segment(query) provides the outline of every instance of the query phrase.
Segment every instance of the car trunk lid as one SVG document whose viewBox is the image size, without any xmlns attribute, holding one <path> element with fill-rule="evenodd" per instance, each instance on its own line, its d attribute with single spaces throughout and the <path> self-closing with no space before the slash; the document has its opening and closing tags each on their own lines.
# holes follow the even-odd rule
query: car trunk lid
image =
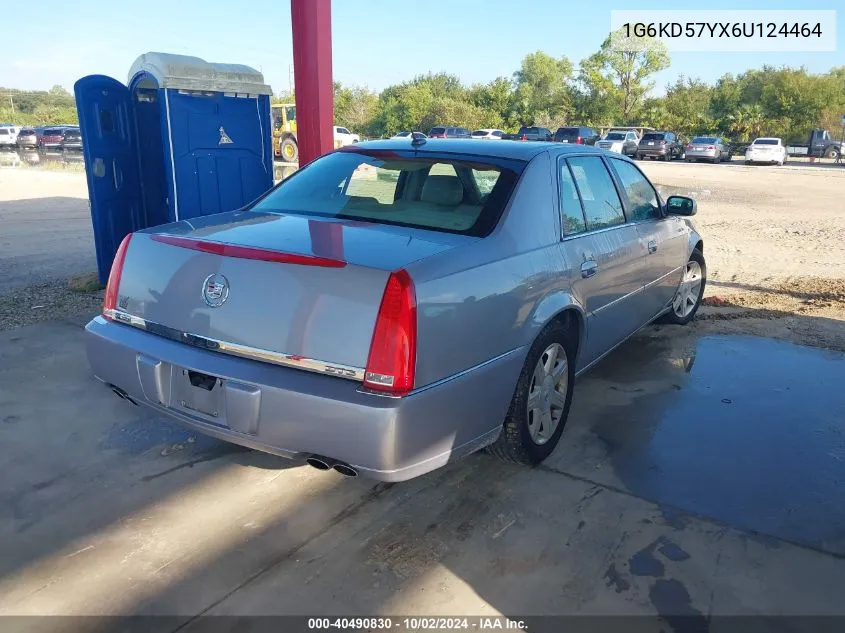
<svg viewBox="0 0 845 633">
<path fill-rule="evenodd" d="M 389 274 L 416 261 L 480 239 L 467 236 L 393 226 L 248 211 L 194 219 L 135 235 L 127 252 L 117 297 L 117 311 L 129 316 L 123 320 L 179 341 L 234 354 L 358 379 L 366 364 L 376 319 Z"/>
</svg>

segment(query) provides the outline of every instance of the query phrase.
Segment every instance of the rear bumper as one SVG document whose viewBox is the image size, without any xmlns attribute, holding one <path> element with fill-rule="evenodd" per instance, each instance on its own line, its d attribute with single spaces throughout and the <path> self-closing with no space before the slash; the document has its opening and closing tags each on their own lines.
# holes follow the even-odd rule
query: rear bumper
<svg viewBox="0 0 845 633">
<path fill-rule="evenodd" d="M 693 150 L 686 150 L 685 154 L 686 158 L 691 159 L 715 159 L 718 153 L 717 150 L 703 150 L 699 151 Z"/>
<path fill-rule="evenodd" d="M 669 149 L 665 147 L 644 147 L 640 146 L 636 152 L 644 156 L 664 156 L 669 153 Z"/>
<path fill-rule="evenodd" d="M 101 381 L 121 388 L 134 400 L 210 436 L 285 457 L 315 454 L 351 464 L 362 474 L 383 481 L 402 481 L 421 475 L 497 440 L 526 351 L 520 348 L 470 370 L 398 399 L 364 392 L 357 382 L 230 356 L 185 345 L 97 317 L 86 326 L 86 349 L 93 372 Z M 185 368 L 223 378 L 224 408 L 219 421 L 179 408 L 175 379 Z"/>
</svg>

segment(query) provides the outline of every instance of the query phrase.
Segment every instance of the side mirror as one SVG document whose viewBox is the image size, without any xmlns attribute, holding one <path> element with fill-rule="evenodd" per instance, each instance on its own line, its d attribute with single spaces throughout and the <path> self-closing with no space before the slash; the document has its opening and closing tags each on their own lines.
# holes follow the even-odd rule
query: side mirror
<svg viewBox="0 0 845 633">
<path fill-rule="evenodd" d="M 673 196 L 668 197 L 666 205 L 667 213 L 671 215 L 690 216 L 697 214 L 697 204 L 695 200 L 691 198 L 683 196 Z"/>
</svg>

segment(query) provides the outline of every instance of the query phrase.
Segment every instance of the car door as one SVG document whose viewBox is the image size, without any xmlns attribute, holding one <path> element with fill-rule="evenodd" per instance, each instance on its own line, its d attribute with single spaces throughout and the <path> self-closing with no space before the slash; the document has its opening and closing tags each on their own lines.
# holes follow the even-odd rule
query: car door
<svg viewBox="0 0 845 633">
<path fill-rule="evenodd" d="M 666 214 L 660 196 L 635 163 L 614 158 L 610 160 L 622 192 L 629 221 L 636 227 L 639 239 L 645 245 L 644 278 L 644 299 L 646 303 L 646 320 L 656 315 L 671 303 L 681 278 L 687 255 L 687 226 L 680 217 Z"/>
<path fill-rule="evenodd" d="M 645 306 L 642 295 L 645 250 L 635 226 L 626 222 L 621 198 L 604 160 L 598 156 L 559 157 L 557 164 L 563 255 L 570 267 L 572 292 L 585 311 L 586 335 L 583 350 L 579 358 L 579 369 L 589 365 L 631 334 L 644 322 Z"/>
</svg>

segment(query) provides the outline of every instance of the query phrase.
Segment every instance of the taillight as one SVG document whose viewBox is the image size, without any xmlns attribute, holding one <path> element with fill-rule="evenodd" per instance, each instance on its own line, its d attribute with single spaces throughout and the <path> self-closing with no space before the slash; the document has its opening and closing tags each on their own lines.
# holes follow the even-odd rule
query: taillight
<svg viewBox="0 0 845 633">
<path fill-rule="evenodd" d="M 707 149 L 710 150 L 714 150 L 715 148 L 715 146 L 714 145 L 711 145 L 707 146 Z"/>
<path fill-rule="evenodd" d="M 389 275 L 377 317 L 369 353 L 363 385 L 371 389 L 397 396 L 403 396 L 413 389 L 416 359 L 416 303 L 414 286 L 409 274 L 403 269 Z"/>
<path fill-rule="evenodd" d="M 583 144 L 583 140 L 582 137 L 578 136 L 576 139 L 576 144 Z"/>
<path fill-rule="evenodd" d="M 526 141 L 527 139 L 527 137 L 524 133 L 520 138 L 521 141 Z"/>
<path fill-rule="evenodd" d="M 693 146 L 690 144 L 689 143 L 686 147 L 687 150 L 689 150 L 693 149 Z"/>
<path fill-rule="evenodd" d="M 117 305 L 118 291 L 127 250 L 133 234 L 131 233 L 124 237 L 118 248 L 111 267 L 110 273 L 104 295 L 103 309 L 102 312 L 104 317 L 111 319 L 112 318 L 111 312 L 117 309 Z"/>
</svg>

